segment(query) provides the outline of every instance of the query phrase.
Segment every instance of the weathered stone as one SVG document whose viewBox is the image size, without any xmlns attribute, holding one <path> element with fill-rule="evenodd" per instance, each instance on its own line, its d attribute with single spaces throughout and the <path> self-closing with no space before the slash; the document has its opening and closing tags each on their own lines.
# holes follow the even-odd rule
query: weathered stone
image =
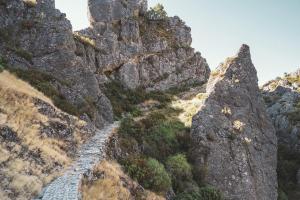
<svg viewBox="0 0 300 200">
<path fill-rule="evenodd" d="M 270 81 L 262 87 L 262 93 L 266 102 L 267 106 L 267 111 L 275 127 L 278 139 L 278 144 L 282 145 L 288 149 L 292 152 L 300 153 L 300 121 L 298 117 L 300 112 L 297 106 L 300 100 L 300 94 L 298 91 L 299 88 L 294 80 L 296 81 L 299 76 L 297 71 L 293 73 L 289 74 L 279 79 Z"/>
<path fill-rule="evenodd" d="M 16 68 L 31 69 L 42 71 L 62 81 L 59 83 L 55 83 L 55 87 L 59 90 L 60 94 L 77 107 L 80 108 L 85 104 L 91 104 L 86 99 L 90 99 L 97 103 L 94 115 L 92 119 L 93 123 L 99 127 L 103 126 L 106 122 L 112 122 L 113 115 L 111 106 L 109 101 L 103 97 L 96 75 L 96 63 L 94 54 L 94 49 L 81 47 L 81 49 L 76 51 L 76 45 L 72 31 L 72 27 L 66 16 L 55 9 L 53 0 L 49 0 L 37 1 L 36 5 L 32 7 L 28 7 L 23 1 L 16 0 L 6 1 L 6 6 L 0 6 L 1 17 L 0 22 L 1 33 L 5 35 L 5 38 L 0 39 L 0 47 L 1 55 L 7 59 L 10 65 Z M 86 50 L 89 56 L 85 58 L 86 62 L 74 53 L 83 54 Z"/>
<path fill-rule="evenodd" d="M 257 83 L 257 76 L 255 68 L 252 63 L 248 45 L 243 45 L 236 56 L 228 59 L 218 67 L 217 71 L 212 73 L 207 86 L 208 97 L 203 104 L 199 112 L 193 118 L 192 129 L 191 134 L 194 142 L 193 147 L 192 156 L 199 172 L 200 177 L 204 178 L 208 183 L 216 187 L 222 191 L 226 199 L 239 200 L 241 199 L 246 200 L 272 200 L 277 199 L 277 186 L 276 163 L 277 142 L 274 128 L 267 115 L 264 104 L 261 97 Z M 214 140 L 209 139 L 213 136 Z"/>
<path fill-rule="evenodd" d="M 147 8 L 147 1 L 145 0 L 90 0 L 88 1 L 89 13 L 89 17 L 91 22 L 109 22 L 117 20 L 121 20 L 121 19 L 130 17 L 137 16 L 146 12 Z"/>
</svg>

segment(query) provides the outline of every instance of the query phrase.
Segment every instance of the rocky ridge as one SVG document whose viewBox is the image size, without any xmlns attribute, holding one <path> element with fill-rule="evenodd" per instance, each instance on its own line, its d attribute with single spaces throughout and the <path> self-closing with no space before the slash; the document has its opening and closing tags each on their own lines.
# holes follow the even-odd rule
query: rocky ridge
<svg viewBox="0 0 300 200">
<path fill-rule="evenodd" d="M 210 72 L 205 59 L 201 57 L 200 53 L 195 53 L 191 46 L 191 38 L 190 29 L 177 17 L 168 17 L 158 20 L 147 19 L 147 1 L 137 0 L 125 1 L 89 0 L 89 9 L 91 25 L 87 29 L 73 33 L 71 24 L 61 12 L 55 8 L 55 0 L 47 0 L 27 1 L 14 0 L 0 2 L 0 32 L 1 36 L 0 47 L 1 55 L 11 67 L 24 70 L 38 70 L 55 77 L 55 81 L 50 81 L 50 85 L 58 91 L 58 96 L 71 103 L 73 107 L 78 109 L 77 113 L 84 120 L 93 122 L 97 127 L 102 127 L 105 123 L 113 121 L 113 114 L 110 102 L 103 93 L 101 89 L 104 85 L 112 80 L 118 81 L 126 87 L 133 89 L 142 87 L 151 90 L 162 90 L 187 84 L 202 83 L 206 81 Z"/>
<path fill-rule="evenodd" d="M 299 157 L 300 151 L 300 118 L 299 120 L 300 112 L 299 104 L 300 100 L 300 74 L 298 69 L 297 71 L 289 74 L 286 73 L 283 77 L 278 77 L 277 79 L 269 81 L 269 82 L 262 86 L 261 90 L 267 106 L 267 112 L 272 120 L 274 127 L 275 127 L 278 141 L 278 166 L 277 168 L 279 185 L 280 189 L 292 200 L 300 198 L 299 187 L 300 189 L 300 161 Z"/>
<path fill-rule="evenodd" d="M 277 199 L 276 150 L 277 152 L 277 142 L 274 128 L 265 111 L 265 107 L 258 88 L 256 71 L 251 61 L 250 51 L 248 45 L 243 45 L 236 56 L 237 57 L 228 58 L 225 63 L 220 65 L 216 71 L 212 73 L 207 85 L 207 90 L 208 96 L 198 113 L 193 118 L 191 135 L 195 142 L 193 146 L 192 156 L 200 176 L 206 180 L 206 182 L 216 187 L 221 190 L 226 198 L 231 199 L 271 199 Z"/>
</svg>

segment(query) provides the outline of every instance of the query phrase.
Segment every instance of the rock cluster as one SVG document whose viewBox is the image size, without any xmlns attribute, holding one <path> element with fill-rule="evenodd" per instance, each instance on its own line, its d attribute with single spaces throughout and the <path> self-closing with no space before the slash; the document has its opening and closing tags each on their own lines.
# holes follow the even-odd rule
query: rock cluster
<svg viewBox="0 0 300 200">
<path fill-rule="evenodd" d="M 12 0 L 10 1 L 0 1 L 0 48 L 1 56 L 5 57 L 9 64 L 15 68 L 39 70 L 49 74 L 60 80 L 51 83 L 67 100 L 79 108 L 86 107 L 92 107 L 93 112 L 81 117 L 86 120 L 90 120 L 98 127 L 102 127 L 105 123 L 113 121 L 113 114 L 110 102 L 101 91 L 103 84 L 113 80 L 119 81 L 126 87 L 133 89 L 142 87 L 149 90 L 165 90 L 172 87 L 179 87 L 187 84 L 202 83 L 207 80 L 210 72 L 205 59 L 201 57 L 200 53 L 195 53 L 191 46 L 191 38 L 190 29 L 177 17 L 172 17 L 161 20 L 149 20 L 146 15 L 147 7 L 147 0 L 89 0 L 89 13 L 91 26 L 84 30 L 73 33 L 71 24 L 61 12 L 55 8 L 54 0 L 37 0 L 35 5 L 22 0 Z"/>
<path fill-rule="evenodd" d="M 300 95 L 299 91 L 300 81 L 300 71 L 298 70 L 295 72 L 291 73 L 270 81 L 261 88 L 264 99 L 267 105 L 267 112 L 272 120 L 274 127 L 275 127 L 278 141 L 278 166 L 277 170 L 278 174 L 278 181 L 281 188 L 289 197 L 289 199 L 299 199 L 300 197 L 300 159 L 300 117 Z"/>
<path fill-rule="evenodd" d="M 274 128 L 266 113 L 257 83 L 257 77 L 255 68 L 252 63 L 248 45 L 243 45 L 236 56 L 227 59 L 225 63 L 220 65 L 216 71 L 212 73 L 207 85 L 208 96 L 198 113 L 193 118 L 192 129 L 191 134 L 194 141 L 192 155 L 200 177 L 205 179 L 205 181 L 221 190 L 226 198 L 234 200 L 242 199 L 245 200 L 252 200 L 257 199 L 272 200 L 277 199 L 276 150 L 277 152 L 277 142 Z"/>
<path fill-rule="evenodd" d="M 299 76 L 296 71 L 295 73 L 287 74 L 285 77 L 270 81 L 262 87 L 262 93 L 266 102 L 267 106 L 267 111 L 269 115 L 273 122 L 274 127 L 275 127 L 278 139 L 278 143 L 286 147 L 292 151 L 300 153 L 300 120 L 298 117 L 300 113 L 299 107 L 300 95 L 298 91 L 299 87 L 299 82 L 297 81 Z"/>
</svg>

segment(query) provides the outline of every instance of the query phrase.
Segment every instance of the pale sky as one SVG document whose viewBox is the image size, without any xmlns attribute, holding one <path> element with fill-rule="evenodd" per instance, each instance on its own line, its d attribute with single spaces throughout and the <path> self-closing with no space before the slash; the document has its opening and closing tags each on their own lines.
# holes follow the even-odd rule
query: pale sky
<svg viewBox="0 0 300 200">
<path fill-rule="evenodd" d="M 162 3 L 170 16 L 178 15 L 191 27 L 192 31 L 193 42 L 192 46 L 206 58 L 211 69 L 214 69 L 219 63 L 224 61 L 228 57 L 234 55 L 243 43 L 250 45 L 253 62 L 258 72 L 260 84 L 281 75 L 285 72 L 291 72 L 300 67 L 300 0 L 183 0 L 147 0 L 150 7 L 158 3 Z M 87 0 L 56 0 L 56 7 L 67 14 L 67 18 L 71 21 L 74 30 L 82 29 L 88 26 L 87 11 Z"/>
</svg>

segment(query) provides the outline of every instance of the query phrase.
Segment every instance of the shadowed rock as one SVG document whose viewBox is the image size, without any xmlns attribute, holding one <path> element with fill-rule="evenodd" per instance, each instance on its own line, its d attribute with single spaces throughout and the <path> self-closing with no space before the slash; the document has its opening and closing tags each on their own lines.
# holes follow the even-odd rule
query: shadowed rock
<svg viewBox="0 0 300 200">
<path fill-rule="evenodd" d="M 235 57 L 229 58 L 212 73 L 207 86 L 208 97 L 202 106 L 200 111 L 193 118 L 192 129 L 191 133 L 194 140 L 192 156 L 197 167 L 198 175 L 207 182 L 221 190 L 226 198 L 234 200 L 272 200 L 277 199 L 276 150 L 277 152 L 277 141 L 274 128 L 267 115 L 265 109 L 259 90 L 257 83 L 257 74 L 251 59 L 250 51 L 248 45 L 243 45 Z"/>
</svg>

